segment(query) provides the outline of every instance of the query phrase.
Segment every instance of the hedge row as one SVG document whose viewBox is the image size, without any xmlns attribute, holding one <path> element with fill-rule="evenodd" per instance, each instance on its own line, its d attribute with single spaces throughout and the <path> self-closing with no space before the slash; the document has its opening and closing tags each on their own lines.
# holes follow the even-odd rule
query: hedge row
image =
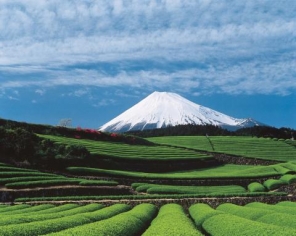
<svg viewBox="0 0 296 236">
<path fill-rule="evenodd" d="M 246 205 L 245 207 L 257 208 L 262 209 L 274 211 L 276 213 L 284 213 L 294 215 L 296 215 L 296 211 L 295 209 L 290 207 L 291 206 L 274 205 L 267 204 L 258 202 L 254 202 Z"/>
<path fill-rule="evenodd" d="M 296 151 L 294 147 L 282 141 L 275 142 L 272 140 L 264 138 L 241 137 L 233 136 L 228 137 L 226 136 L 213 136 L 209 137 L 211 142 L 204 136 L 168 136 L 166 137 L 158 137 L 148 138 L 148 140 L 156 143 L 179 146 L 200 150 L 208 151 L 212 152 L 214 147 L 214 151 L 218 153 L 224 153 L 239 156 L 254 158 L 258 159 L 267 160 L 288 161 L 295 160 Z"/>
<path fill-rule="evenodd" d="M 154 179 L 211 179 L 217 178 L 221 179 L 226 178 L 231 178 L 235 179 L 244 178 L 257 177 L 276 176 L 280 176 L 281 174 L 274 170 L 274 168 L 270 166 L 251 167 L 247 167 L 235 165 L 226 165 L 222 167 L 213 168 L 210 170 L 198 170 L 189 172 L 181 172 L 159 173 L 151 173 L 119 170 L 101 169 L 97 168 L 79 167 L 68 167 L 67 170 L 71 173 L 79 175 L 105 176 L 127 177 L 131 178 Z M 238 170 L 235 168 L 245 168 L 242 170 Z M 226 172 L 221 172 L 222 168 Z"/>
<path fill-rule="evenodd" d="M 225 213 L 214 209 L 208 205 L 203 203 L 199 203 L 191 206 L 190 205 L 189 211 L 190 215 L 194 221 L 195 224 L 198 229 L 201 230 L 202 228 L 202 226 L 205 220 L 215 215 L 219 214 L 223 214 Z"/>
<path fill-rule="evenodd" d="M 198 231 L 197 231 L 193 223 L 186 215 L 184 211 L 183 207 L 177 204 L 166 204 L 160 208 L 159 214 L 157 216 L 152 222 L 150 227 L 148 229 L 142 236 L 152 236 L 159 235 L 157 236 L 177 235 L 196 236 L 203 235 Z"/>
<path fill-rule="evenodd" d="M 84 180 L 79 182 L 79 185 L 86 186 L 117 186 L 118 184 L 119 183 L 115 181 L 99 180 Z"/>
<path fill-rule="evenodd" d="M 242 236 L 257 235 L 263 235 L 270 236 L 268 235 L 287 236 L 296 236 L 296 230 L 285 227 L 277 226 L 263 223 L 247 219 L 233 215 L 227 214 L 219 214 L 213 216 L 209 218 L 203 223 L 203 227 L 205 231 L 209 234 L 213 236 L 221 236 L 238 235 Z"/>
<path fill-rule="evenodd" d="M 100 204 L 89 204 L 84 206 L 80 206 L 76 204 L 67 204 L 60 206 L 49 209 L 48 210 L 40 211 L 35 214 L 27 214 L 7 216 L 2 216 L 0 219 L 0 226 L 2 226 L 14 224 L 19 224 L 28 223 L 36 221 L 45 221 L 69 216 L 73 216 L 79 214 L 91 212 L 99 210 L 103 208 L 104 207 Z"/>
<path fill-rule="evenodd" d="M 0 209 L 0 214 L 7 212 L 10 212 L 19 210 L 29 208 L 32 206 L 27 204 L 23 204 L 21 205 L 17 205 L 9 207 L 1 208 Z"/>
<path fill-rule="evenodd" d="M 7 217 L 11 218 L 11 215 L 15 216 L 16 215 L 21 214 L 25 214 L 33 212 L 35 213 L 40 211 L 41 213 L 44 210 L 50 209 L 56 206 L 52 205 L 53 204 L 41 204 L 43 205 L 31 206 L 27 208 L 11 211 L 10 211 L 3 213 L 1 218 L 3 219 L 3 217 Z M 6 216 L 3 216 L 4 215 Z"/>
<path fill-rule="evenodd" d="M 16 235 L 20 236 L 27 235 L 34 236 L 51 233 L 52 232 L 56 232 L 81 225 L 85 224 L 89 224 L 93 222 L 98 221 L 109 218 L 122 212 L 129 210 L 130 206 L 122 204 L 117 204 L 110 207 L 107 207 L 94 212 L 86 213 L 70 216 L 54 219 L 46 220 L 42 220 L 34 222 L 22 224 L 14 224 L 1 227 L 0 235 Z M 79 234 L 82 235 L 89 235 L 87 234 Z"/>
<path fill-rule="evenodd" d="M 255 221 L 259 218 L 267 214 L 273 213 L 273 211 L 264 209 L 259 209 L 248 207 L 239 206 L 234 204 L 228 203 L 224 203 L 226 204 L 222 204 L 217 207 L 217 210 L 222 211 L 226 213 L 234 215 L 251 220 L 255 220 Z"/>
<path fill-rule="evenodd" d="M 118 185 L 118 182 L 114 181 L 96 180 L 87 180 L 75 178 L 65 178 L 67 177 L 58 178 L 54 177 L 56 178 L 44 178 L 46 179 L 41 178 L 41 180 L 35 180 L 27 181 L 13 182 L 5 184 L 5 187 L 10 188 L 17 189 L 24 188 L 43 187 L 54 186 L 67 185 L 71 185 L 92 186 L 114 186 Z"/>
<path fill-rule="evenodd" d="M 84 235 L 93 236 L 91 235 L 99 236 L 103 236 L 107 235 L 110 236 L 127 235 L 131 236 L 136 235 L 140 235 L 148 227 L 150 223 L 157 213 L 157 209 L 154 205 L 150 204 L 141 204 L 136 206 L 131 210 L 125 213 L 119 214 L 113 217 L 106 220 L 96 222 L 78 227 L 70 228 L 67 230 L 48 235 L 55 236 L 78 235 Z"/>
<path fill-rule="evenodd" d="M 296 183 L 296 175 L 288 174 L 284 175 L 279 179 L 282 181 L 286 183 L 287 184 L 291 184 Z"/>
<path fill-rule="evenodd" d="M 287 207 L 280 206 L 280 205 L 295 206 L 296 203 L 290 202 L 284 202 L 276 205 L 265 204 L 261 203 L 252 203 L 245 206 L 239 206 L 227 203 L 219 205 L 216 210 L 205 204 L 200 203 L 193 205 L 189 208 L 189 212 L 195 223 L 198 229 L 206 230 L 206 235 L 220 236 L 233 235 L 296 235 L 296 219 L 294 216 L 296 213 L 296 207 L 292 207 L 288 212 L 290 213 L 279 213 L 278 210 L 285 211 Z"/>
<path fill-rule="evenodd" d="M 131 186 L 138 192 L 145 192 L 151 194 L 212 194 L 219 193 L 217 194 L 234 193 L 242 193 L 246 192 L 246 189 L 242 187 L 237 185 L 219 186 L 186 186 L 164 185 L 154 184 L 140 183 L 135 183 Z"/>
<path fill-rule="evenodd" d="M 265 181 L 264 181 L 263 185 L 269 190 L 272 190 L 277 189 L 282 186 L 287 185 L 287 183 L 281 180 L 273 179 L 269 179 Z"/>
<path fill-rule="evenodd" d="M 261 184 L 257 182 L 252 182 L 254 183 L 250 183 L 247 188 L 248 188 L 248 191 L 251 192 L 264 192 L 266 190 L 264 186 Z"/>
<path fill-rule="evenodd" d="M 5 177 L 3 178 L 17 177 L 24 176 L 22 177 L 33 176 L 38 176 L 42 177 L 47 176 L 58 176 L 54 174 L 53 174 L 38 172 L 39 171 L 33 172 L 17 171 L 7 171 L 5 172 L 0 172 L 0 178 L 1 178 Z"/>
<path fill-rule="evenodd" d="M 0 184 L 5 184 L 3 185 L 10 183 L 19 182 L 36 181 L 43 180 L 60 179 L 64 177 L 62 176 L 30 176 L 28 177 L 24 176 L 22 177 L 18 177 L 4 178 L 0 178 Z M 64 178 L 66 178 L 65 176 Z"/>
<path fill-rule="evenodd" d="M 260 217 L 262 218 L 257 219 L 258 222 L 260 222 L 275 225 L 287 227 L 296 229 L 296 217 L 291 217 L 291 215 L 290 214 L 280 213 L 272 213 L 274 214 L 270 214 Z"/>
<path fill-rule="evenodd" d="M 69 185 L 78 184 L 82 181 L 79 179 L 67 179 L 64 178 L 60 179 L 43 180 L 35 181 L 31 181 L 19 182 L 9 183 L 5 185 L 8 188 L 16 189 L 25 188 L 40 187 L 44 187 L 56 185 Z"/>
</svg>

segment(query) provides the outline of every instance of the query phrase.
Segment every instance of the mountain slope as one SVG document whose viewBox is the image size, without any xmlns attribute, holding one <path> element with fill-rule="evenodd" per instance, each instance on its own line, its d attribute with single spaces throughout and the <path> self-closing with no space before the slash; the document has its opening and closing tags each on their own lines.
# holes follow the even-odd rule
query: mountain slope
<svg viewBox="0 0 296 236">
<path fill-rule="evenodd" d="M 102 126 L 99 130 L 111 132 L 123 132 L 135 130 L 140 130 L 157 128 L 161 128 L 183 124 L 191 124 L 204 125 L 209 124 L 224 127 L 224 126 L 230 129 L 234 129 L 258 125 L 261 124 L 252 119 L 237 119 L 211 109 L 192 102 L 175 93 L 161 92 L 154 92 L 132 107 L 113 119 Z"/>
</svg>

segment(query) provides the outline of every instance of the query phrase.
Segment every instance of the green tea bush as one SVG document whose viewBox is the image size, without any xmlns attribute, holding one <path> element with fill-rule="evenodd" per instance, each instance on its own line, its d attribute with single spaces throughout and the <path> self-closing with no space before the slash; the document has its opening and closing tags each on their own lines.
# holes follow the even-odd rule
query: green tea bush
<svg viewBox="0 0 296 236">
<path fill-rule="evenodd" d="M 131 186 L 135 191 L 137 187 L 147 184 L 145 183 L 132 183 Z"/>
<path fill-rule="evenodd" d="M 217 210 L 222 211 L 226 213 L 238 216 L 244 218 L 252 220 L 255 220 L 267 214 L 273 213 L 273 211 L 269 210 L 252 208 L 248 208 L 229 203 L 225 203 L 220 205 L 217 207 Z"/>
<path fill-rule="evenodd" d="M 116 170 L 105 169 L 82 167 L 68 167 L 67 170 L 71 173 L 78 175 L 108 176 L 124 177 L 150 179 L 148 178 L 157 179 L 202 179 L 206 178 L 210 179 L 217 178 L 235 178 L 237 179 L 249 177 L 255 177 L 278 176 L 282 175 L 276 171 L 272 166 L 245 166 L 239 165 L 227 164 L 227 165 L 205 169 L 200 169 L 189 171 L 178 171 L 166 173 L 150 173 L 134 171 Z"/>
<path fill-rule="evenodd" d="M 36 213 L 40 211 L 50 209 L 56 206 L 52 205 L 53 204 L 43 204 L 41 205 L 34 206 L 27 208 L 18 210 L 10 211 L 9 211 L 5 213 L 6 217 L 8 215 L 12 215 L 14 216 L 18 214 L 19 214 Z"/>
<path fill-rule="evenodd" d="M 16 167 L 8 166 L 0 166 L 0 170 L 1 172 L 6 171 L 14 171 L 29 172 L 37 172 L 41 173 L 39 171 L 31 169 L 20 168 Z"/>
<path fill-rule="evenodd" d="M 136 235 L 140 235 L 144 231 L 156 214 L 157 210 L 155 206 L 151 204 L 140 204 L 129 211 L 115 216 L 111 218 L 104 220 L 81 226 L 73 228 L 52 234 L 49 234 L 52 236 L 57 235 L 55 236 L 78 235 L 84 235 L 93 236 L 91 235 L 100 236 L 106 236 L 106 235 L 110 236 L 127 235 L 131 236 Z"/>
<path fill-rule="evenodd" d="M 274 169 L 278 172 L 283 175 L 287 174 L 294 173 L 294 171 L 281 165 L 273 165 Z"/>
<path fill-rule="evenodd" d="M 213 144 L 216 153 L 223 153 L 265 160 L 269 160 L 288 161 L 295 160 L 296 151 L 294 147 L 286 143 L 281 141 L 275 142 L 271 140 L 264 138 L 259 138 L 231 136 L 214 136 L 210 137 L 212 145 L 210 143 L 205 136 L 168 136 L 166 137 L 158 137 L 148 138 L 148 140 L 156 143 L 163 144 L 186 147 L 192 149 L 208 151 L 213 151 L 212 146 Z"/>
<path fill-rule="evenodd" d="M 265 181 L 264 181 L 263 185 L 269 190 L 273 190 L 277 189 L 282 186 L 286 185 L 288 183 L 283 182 L 285 181 L 274 179 L 269 179 Z"/>
<path fill-rule="evenodd" d="M 278 206 L 295 207 L 296 207 L 296 202 L 286 201 L 282 201 L 276 204 Z"/>
<path fill-rule="evenodd" d="M 294 172 L 292 173 L 296 173 L 296 163 L 292 161 L 284 163 L 281 163 L 281 167 L 282 166 L 286 168 L 291 170 L 292 171 Z"/>
<path fill-rule="evenodd" d="M 5 184 L 17 182 L 23 182 L 40 180 L 44 180 L 59 179 L 63 178 L 63 176 L 31 176 L 27 177 L 17 177 L 5 178 L 1 178 L 0 180 L 0 184 Z M 67 178 L 65 177 L 64 177 L 65 179 Z"/>
<path fill-rule="evenodd" d="M 79 182 L 79 185 L 86 186 L 114 186 L 118 185 L 118 182 L 114 181 L 100 180 L 84 180 Z"/>
<path fill-rule="evenodd" d="M 200 194 L 206 194 L 217 193 L 221 194 L 228 193 L 243 193 L 247 191 L 243 188 L 244 187 L 231 185 L 229 186 L 172 186 L 158 185 L 160 186 L 152 187 L 148 188 L 147 193 L 152 194 L 195 194 L 193 193 Z"/>
<path fill-rule="evenodd" d="M 20 205 L 16 205 L 8 207 L 2 208 L 0 210 L 0 214 L 2 214 L 6 212 L 10 212 L 19 210 L 29 208 L 32 206 L 27 204 L 26 204 L 22 204 Z"/>
<path fill-rule="evenodd" d="M 258 208 L 268 210 L 274 211 L 274 213 L 283 213 L 287 214 L 296 215 L 296 211 L 294 207 L 278 205 L 274 205 L 268 204 L 257 202 L 252 202 L 254 203 L 250 203 L 245 206 L 246 207 Z"/>
<path fill-rule="evenodd" d="M 122 212 L 129 210 L 131 208 L 127 205 L 121 204 L 117 204 L 110 207 L 107 207 L 90 213 L 86 213 L 49 220 L 42 220 L 34 222 L 21 224 L 14 224 L 1 227 L 0 235 L 16 235 L 20 236 L 24 235 L 28 235 L 32 236 L 39 235 L 60 231 L 68 228 L 72 228 L 80 225 L 87 224 L 109 218 Z M 86 234 L 79 234 L 82 235 L 88 235 Z"/>
<path fill-rule="evenodd" d="M 0 218 L 0 226 L 15 224 L 19 224 L 32 222 L 37 221 L 44 221 L 52 219 L 60 218 L 64 217 L 69 216 L 96 211 L 101 209 L 104 207 L 100 204 L 89 204 L 84 206 L 80 206 L 76 204 L 66 204 L 61 206 L 37 212 L 34 214 L 30 213 L 30 214 L 25 213 L 27 214 L 14 215 L 4 216 Z"/>
<path fill-rule="evenodd" d="M 269 214 L 261 217 L 256 221 L 260 222 L 275 225 L 281 226 L 288 227 L 296 229 L 296 217 L 291 217 L 291 215 L 283 213 L 272 213 L 274 214 Z"/>
<path fill-rule="evenodd" d="M 288 174 L 284 175 L 279 179 L 282 181 L 286 183 L 287 184 L 291 184 L 296 183 L 296 175 Z"/>
<path fill-rule="evenodd" d="M 175 204 L 166 204 L 160 208 L 159 214 L 157 216 L 152 222 L 151 225 L 143 235 L 144 236 L 152 236 L 159 235 L 157 236 L 176 235 L 197 236 L 202 235 L 195 227 L 193 223 L 186 215 L 181 205 Z"/>
<path fill-rule="evenodd" d="M 203 227 L 206 232 L 210 235 L 215 236 L 227 236 L 231 235 L 248 236 L 253 235 L 268 236 L 272 235 L 281 236 L 295 236 L 296 232 L 294 229 L 267 224 L 239 217 L 234 215 L 224 214 L 219 214 L 213 216 L 209 218 L 203 223 Z"/>
<path fill-rule="evenodd" d="M 61 179 L 42 180 L 38 181 L 29 181 L 21 182 L 9 183 L 5 185 L 8 189 L 9 188 L 17 189 L 24 188 L 41 187 L 65 185 L 72 184 L 78 184 L 82 181 L 79 179 L 67 179 L 63 178 Z"/>
<path fill-rule="evenodd" d="M 138 184 L 134 185 L 136 191 L 141 192 L 146 192 L 150 194 L 212 194 L 217 193 L 221 194 L 228 193 L 243 193 L 247 191 L 243 188 L 243 187 L 235 185 L 223 186 L 187 186 L 171 185 L 149 184 L 143 183 L 142 185 Z"/>
<path fill-rule="evenodd" d="M 198 229 L 202 229 L 202 225 L 206 219 L 218 214 L 224 214 L 224 212 L 217 210 L 214 209 L 208 205 L 203 203 L 196 203 L 198 204 L 191 205 L 189 209 L 190 216 L 191 216 L 194 221 L 195 224 Z"/>
<path fill-rule="evenodd" d="M 57 175 L 47 173 L 43 173 L 36 171 L 37 172 L 33 172 L 29 171 L 31 172 L 19 171 L 7 171 L 5 172 L 0 172 L 0 178 L 1 178 L 5 177 L 3 178 L 17 177 L 21 176 L 25 177 L 30 176 L 42 176 L 40 177 L 49 176 L 55 176 Z"/>
<path fill-rule="evenodd" d="M 264 186 L 261 184 L 257 182 L 252 182 L 254 183 L 250 183 L 247 188 L 248 188 L 248 191 L 251 192 L 264 192 L 266 190 Z"/>
</svg>

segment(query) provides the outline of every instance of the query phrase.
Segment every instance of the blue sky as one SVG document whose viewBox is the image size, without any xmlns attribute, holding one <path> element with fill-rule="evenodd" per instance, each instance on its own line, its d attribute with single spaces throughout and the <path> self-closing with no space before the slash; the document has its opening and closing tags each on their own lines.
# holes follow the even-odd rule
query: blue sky
<svg viewBox="0 0 296 236">
<path fill-rule="evenodd" d="M 62 118 L 71 118 L 73 126 L 97 128 L 138 102 L 154 91 L 164 91 L 175 92 L 192 101 L 237 118 L 251 117 L 264 123 L 277 127 L 296 127 L 296 0 L 247 0 L 194 0 L 103 0 L 97 1 L 83 0 L 25 0 L 0 0 L 0 117 L 26 122 L 56 125 Z"/>
</svg>

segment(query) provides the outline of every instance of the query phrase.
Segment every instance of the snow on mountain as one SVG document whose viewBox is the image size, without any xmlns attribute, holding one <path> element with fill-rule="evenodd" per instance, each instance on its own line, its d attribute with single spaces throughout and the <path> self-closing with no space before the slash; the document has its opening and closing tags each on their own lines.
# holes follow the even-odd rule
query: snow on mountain
<svg viewBox="0 0 296 236">
<path fill-rule="evenodd" d="M 204 125 L 209 124 L 228 128 L 229 129 L 234 129 L 259 125 L 261 124 L 252 119 L 237 119 L 203 106 L 197 104 L 190 101 L 175 93 L 163 92 L 154 92 L 132 107 L 113 119 L 102 126 L 99 130 L 111 132 L 123 132 L 135 130 L 140 130 L 158 128 L 187 124 L 191 124 Z"/>
</svg>

